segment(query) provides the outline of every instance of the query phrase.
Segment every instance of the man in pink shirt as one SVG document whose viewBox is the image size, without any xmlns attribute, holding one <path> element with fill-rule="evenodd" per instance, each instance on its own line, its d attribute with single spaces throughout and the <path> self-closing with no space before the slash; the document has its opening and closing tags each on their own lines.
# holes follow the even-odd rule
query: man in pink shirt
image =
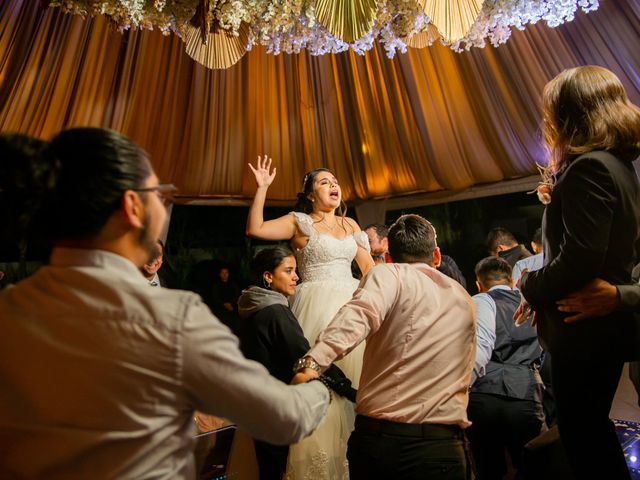
<svg viewBox="0 0 640 480">
<path fill-rule="evenodd" d="M 351 480 L 378 478 L 411 479 L 467 479 L 468 469 L 463 446 L 463 429 L 469 425 L 466 413 L 469 386 L 475 355 L 475 310 L 471 298 L 460 284 L 436 270 L 440 258 L 435 229 L 428 221 L 417 215 L 403 215 L 389 229 L 389 251 L 395 263 L 376 265 L 362 281 L 352 298 L 336 315 L 331 323 L 320 335 L 315 346 L 298 363 L 299 370 L 310 377 L 314 377 L 363 341 L 367 340 L 361 378 L 357 397 L 355 430 L 350 437 L 347 454 Z"/>
</svg>

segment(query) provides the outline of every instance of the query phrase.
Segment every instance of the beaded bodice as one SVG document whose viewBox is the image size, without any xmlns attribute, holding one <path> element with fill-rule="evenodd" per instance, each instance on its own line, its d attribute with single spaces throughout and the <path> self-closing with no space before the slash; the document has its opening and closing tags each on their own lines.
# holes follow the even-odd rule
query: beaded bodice
<svg viewBox="0 0 640 480">
<path fill-rule="evenodd" d="M 298 212 L 291 212 L 295 217 L 297 225 L 301 232 L 309 237 L 309 241 L 305 247 L 295 250 L 296 258 L 300 275 L 303 282 L 320 281 L 353 281 L 351 270 L 351 264 L 356 255 L 358 244 L 369 250 L 368 239 L 365 232 L 361 232 L 339 239 L 327 234 L 319 234 L 313 226 L 313 221 L 309 215 Z"/>
</svg>

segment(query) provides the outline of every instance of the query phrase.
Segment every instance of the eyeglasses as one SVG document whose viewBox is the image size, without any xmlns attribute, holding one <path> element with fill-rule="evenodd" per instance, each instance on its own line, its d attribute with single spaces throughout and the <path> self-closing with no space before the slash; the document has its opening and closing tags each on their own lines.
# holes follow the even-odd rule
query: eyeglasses
<svg viewBox="0 0 640 480">
<path fill-rule="evenodd" d="M 136 192 L 154 192 L 158 197 L 164 205 L 166 207 L 170 206 L 174 200 L 174 195 L 177 191 L 177 187 L 172 184 L 161 184 L 151 187 L 130 189 Z"/>
</svg>

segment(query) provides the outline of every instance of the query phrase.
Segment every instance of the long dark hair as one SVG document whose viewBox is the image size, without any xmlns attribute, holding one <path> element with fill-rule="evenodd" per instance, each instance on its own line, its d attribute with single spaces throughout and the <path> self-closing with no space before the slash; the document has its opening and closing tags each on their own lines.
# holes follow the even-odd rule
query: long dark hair
<svg viewBox="0 0 640 480">
<path fill-rule="evenodd" d="M 640 154 L 640 109 L 631 103 L 623 86 L 618 77 L 606 68 L 591 65 L 573 68 L 563 71 L 546 85 L 543 92 L 543 122 L 542 129 L 545 142 L 550 151 L 550 160 L 547 173 L 555 174 L 561 171 L 576 157 L 594 150 L 606 150 L 626 161 L 634 161 Z"/>
<path fill-rule="evenodd" d="M 19 190 L 28 187 L 35 203 L 24 212 L 13 214 L 30 215 L 38 225 L 38 230 L 45 233 L 53 241 L 87 238 L 98 233 L 115 211 L 119 208 L 123 193 L 127 190 L 141 187 L 152 171 L 145 152 L 129 138 L 114 131 L 96 128 L 75 128 L 60 132 L 46 148 L 33 152 L 22 146 L 22 154 L 31 158 L 34 166 L 18 165 L 14 161 L 13 174 L 2 179 L 0 189 L 15 193 Z M 0 152 L 0 157 L 5 157 L 8 147 L 4 143 Z M 22 177 L 29 176 L 29 182 L 22 182 L 22 187 L 16 180 Z"/>
<path fill-rule="evenodd" d="M 291 249 L 283 245 L 277 245 L 261 249 L 254 257 L 250 263 L 250 269 L 252 277 L 252 284 L 259 286 L 263 286 L 263 275 L 265 272 L 269 272 L 273 274 L 276 268 L 281 265 L 285 258 L 295 256 Z"/>
<path fill-rule="evenodd" d="M 317 168 L 306 173 L 303 178 L 302 185 L 302 191 L 297 194 L 297 201 L 294 207 L 294 211 L 309 214 L 313 212 L 313 204 L 308 197 L 314 190 L 315 180 L 318 174 L 325 172 L 335 175 L 331 170 L 321 167 L 323 168 Z M 343 218 L 346 214 L 347 207 L 343 200 L 335 212 Z"/>
</svg>

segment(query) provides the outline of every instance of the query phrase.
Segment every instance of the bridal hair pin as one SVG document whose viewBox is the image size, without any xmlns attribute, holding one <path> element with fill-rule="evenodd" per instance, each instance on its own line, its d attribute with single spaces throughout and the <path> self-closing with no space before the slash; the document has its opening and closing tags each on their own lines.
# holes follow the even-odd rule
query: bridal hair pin
<svg viewBox="0 0 640 480">
<path fill-rule="evenodd" d="M 308 173 L 304 175 L 303 180 L 302 187 L 303 193 L 308 179 L 309 178 L 309 174 Z"/>
</svg>

